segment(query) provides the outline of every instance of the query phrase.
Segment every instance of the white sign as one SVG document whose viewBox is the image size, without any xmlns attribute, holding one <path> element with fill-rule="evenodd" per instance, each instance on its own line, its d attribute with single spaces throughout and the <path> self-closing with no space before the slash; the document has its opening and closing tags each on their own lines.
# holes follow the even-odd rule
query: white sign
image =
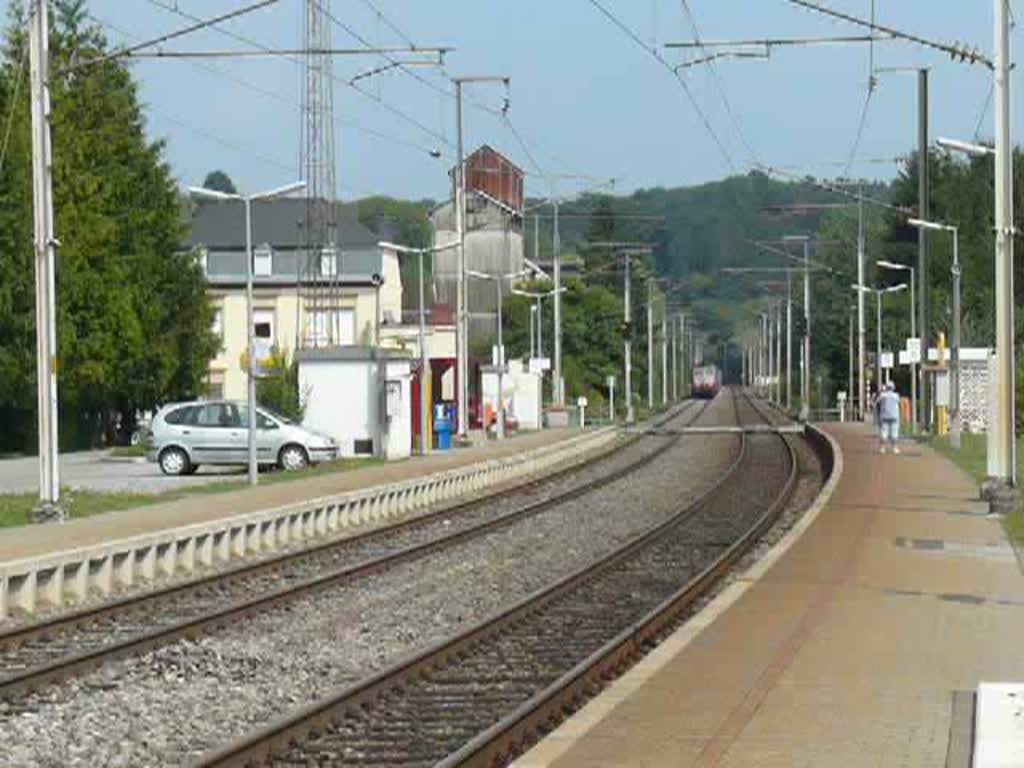
<svg viewBox="0 0 1024 768">
<path fill-rule="evenodd" d="M 580 396 L 577 401 L 577 405 L 582 408 L 587 407 L 588 403 L 588 399 L 584 396 Z"/>
<path fill-rule="evenodd" d="M 531 373 L 543 373 L 543 372 L 551 369 L 551 362 L 550 358 L 531 358 L 529 361 L 529 369 Z"/>
<path fill-rule="evenodd" d="M 910 364 L 910 358 L 908 350 L 899 350 L 898 355 L 898 361 L 901 366 Z"/>
<path fill-rule="evenodd" d="M 906 349 L 908 356 L 908 362 L 913 363 L 919 363 L 921 360 L 921 351 L 922 347 L 920 337 L 916 338 L 907 338 L 906 343 Z"/>
<path fill-rule="evenodd" d="M 881 367 L 884 369 L 891 369 L 893 366 L 893 352 L 882 352 L 881 357 Z"/>
<path fill-rule="evenodd" d="M 606 385 L 610 388 L 614 387 L 616 381 L 616 377 L 614 375 L 610 375 L 606 377 Z"/>
</svg>

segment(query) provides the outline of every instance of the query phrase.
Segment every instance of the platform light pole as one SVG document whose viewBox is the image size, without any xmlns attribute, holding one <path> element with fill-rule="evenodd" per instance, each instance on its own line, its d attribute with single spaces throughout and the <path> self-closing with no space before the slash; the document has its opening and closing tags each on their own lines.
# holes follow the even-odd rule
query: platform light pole
<svg viewBox="0 0 1024 768">
<path fill-rule="evenodd" d="M 196 197 L 222 201 L 241 201 L 244 207 L 246 250 L 246 297 L 247 333 L 247 399 L 248 421 L 247 451 L 248 481 L 249 485 L 254 486 L 258 484 L 258 468 L 256 446 L 256 377 L 253 292 L 253 245 L 252 206 L 253 202 L 271 200 L 305 188 L 306 181 L 297 181 L 292 183 L 260 193 L 245 195 L 224 192 L 203 187 L 189 187 L 189 192 Z"/>
<path fill-rule="evenodd" d="M 798 242 L 803 244 L 803 309 L 805 325 L 801 343 L 802 355 L 801 398 L 802 396 L 801 414 L 804 419 L 809 412 L 811 385 L 811 319 L 809 267 L 810 263 L 809 253 L 810 237 L 806 235 L 792 235 L 781 238 L 787 242 Z"/>
<path fill-rule="evenodd" d="M 958 256 L 958 226 L 914 218 L 910 218 L 907 223 L 917 228 L 952 233 L 953 257 L 951 268 L 952 282 L 953 321 L 951 353 L 951 374 L 950 387 L 952 416 L 950 437 L 951 445 L 959 450 L 961 441 L 960 394 L 961 299 L 961 269 Z"/>
<path fill-rule="evenodd" d="M 424 256 L 454 249 L 460 247 L 457 241 L 429 248 L 419 248 L 404 246 L 384 241 L 380 241 L 377 246 L 401 254 L 412 254 L 417 256 L 418 264 L 418 295 L 419 301 L 418 316 L 418 341 L 421 368 L 419 389 L 420 403 L 420 424 L 421 436 L 420 455 L 429 455 L 431 448 L 431 437 L 429 433 L 429 408 L 427 386 L 427 378 L 430 374 L 429 359 L 426 348 L 426 332 L 424 274 Z"/>
<path fill-rule="evenodd" d="M 497 439 L 505 439 L 505 414 L 503 394 L 503 376 L 505 368 L 505 359 L 503 343 L 503 284 L 506 280 L 511 281 L 529 273 L 525 270 L 504 274 L 490 274 L 471 269 L 466 269 L 466 276 L 484 280 L 493 280 L 496 286 L 497 306 L 497 386 L 498 390 L 497 427 Z"/>
<path fill-rule="evenodd" d="M 911 338 L 916 338 L 916 301 L 915 296 L 916 272 L 915 267 L 885 260 L 877 260 L 876 265 L 884 269 L 895 271 L 908 271 L 910 275 L 910 332 Z M 918 428 L 917 397 L 918 388 L 917 375 L 917 363 L 911 361 L 911 395 L 912 399 L 911 410 L 911 433 L 916 435 Z"/>
<path fill-rule="evenodd" d="M 667 405 L 669 396 L 668 369 L 668 311 L 666 303 L 663 300 L 662 307 L 662 329 L 661 333 L 662 337 L 661 342 L 662 352 L 661 356 L 662 368 L 662 404 Z"/>
<path fill-rule="evenodd" d="M 49 82 L 50 78 L 48 5 L 47 0 L 33 0 L 30 9 L 29 29 L 33 190 L 37 380 L 37 409 L 39 468 L 39 503 L 31 515 L 34 522 L 64 521 L 64 511 L 60 499 L 58 448 L 57 346 L 56 331 L 55 252 L 58 242 L 54 232 Z"/>
<path fill-rule="evenodd" d="M 881 299 L 884 294 L 895 293 L 907 289 L 907 284 L 901 284 L 884 288 L 874 288 L 866 286 L 851 285 L 851 289 L 860 293 L 871 293 L 875 295 L 876 299 L 876 388 L 880 394 L 882 386 L 882 368 L 881 364 L 882 346 L 882 308 Z"/>
</svg>

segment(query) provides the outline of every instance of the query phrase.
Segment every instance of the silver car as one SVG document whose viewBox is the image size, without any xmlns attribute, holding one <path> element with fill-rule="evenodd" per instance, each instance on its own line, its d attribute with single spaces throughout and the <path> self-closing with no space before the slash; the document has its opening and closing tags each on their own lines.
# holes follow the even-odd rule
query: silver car
<svg viewBox="0 0 1024 768">
<path fill-rule="evenodd" d="M 192 474 L 203 464 L 230 465 L 246 465 L 248 458 L 248 409 L 246 404 L 232 401 L 199 401 L 166 405 L 154 416 L 150 427 L 148 459 L 158 463 L 166 475 Z M 336 459 L 339 447 L 333 438 L 304 428 L 262 407 L 257 407 L 257 429 L 256 442 L 257 462 L 261 465 L 275 465 L 286 470 L 294 470 L 323 461 Z"/>
</svg>

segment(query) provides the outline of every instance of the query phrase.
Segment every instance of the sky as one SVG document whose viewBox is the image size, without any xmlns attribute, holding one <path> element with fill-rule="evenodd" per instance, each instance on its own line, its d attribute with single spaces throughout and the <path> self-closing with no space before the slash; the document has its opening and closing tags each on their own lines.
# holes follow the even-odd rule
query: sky
<svg viewBox="0 0 1024 768">
<path fill-rule="evenodd" d="M 335 47 L 364 47 L 339 25 L 345 24 L 374 46 L 451 46 L 443 71 L 435 67 L 396 70 L 361 79 L 354 89 L 348 80 L 388 62 L 371 55 L 336 57 L 333 97 L 338 193 L 343 200 L 377 193 L 408 199 L 447 197 L 446 172 L 455 157 L 455 106 L 447 76 L 508 76 L 511 81 L 507 122 L 498 115 L 507 93 L 499 84 L 467 85 L 463 119 L 466 150 L 489 142 L 527 171 L 527 194 L 546 195 L 555 175 L 559 195 L 604 187 L 613 178 L 615 192 L 698 184 L 763 165 L 822 176 L 842 175 L 851 156 L 850 176 L 889 178 L 899 170 L 895 160 L 916 146 L 916 76 L 906 72 L 881 73 L 866 108 L 870 56 L 876 68 L 930 68 L 931 135 L 970 139 L 993 134 L 989 69 L 951 61 L 946 54 L 906 42 L 808 47 L 773 47 L 769 59 L 734 58 L 681 70 L 692 100 L 671 72 L 602 13 L 593 0 L 321 0 L 331 8 Z M 210 169 L 224 169 L 243 192 L 272 188 L 299 178 L 301 68 L 293 56 L 214 60 L 148 59 L 131 64 L 146 108 L 150 138 L 166 140 L 168 159 L 181 185 L 199 184 Z M 862 34 L 866 31 L 781 0 L 596 0 L 672 65 L 701 54 L 663 48 L 666 42 L 694 40 L 693 18 L 702 40 Z M 992 3 L 945 0 L 874 0 L 877 22 L 939 42 L 964 44 L 992 55 Z M 185 14 L 207 18 L 250 4 L 253 0 L 89 0 L 88 8 L 114 44 L 134 44 L 191 24 Z M 165 51 L 236 50 L 258 46 L 280 49 L 301 47 L 304 0 L 281 0 L 263 9 L 162 46 Z M 823 5 L 863 17 L 870 15 L 872 0 L 819 0 Z M 1014 125 L 1021 125 L 1020 98 L 1014 105 Z"/>
</svg>

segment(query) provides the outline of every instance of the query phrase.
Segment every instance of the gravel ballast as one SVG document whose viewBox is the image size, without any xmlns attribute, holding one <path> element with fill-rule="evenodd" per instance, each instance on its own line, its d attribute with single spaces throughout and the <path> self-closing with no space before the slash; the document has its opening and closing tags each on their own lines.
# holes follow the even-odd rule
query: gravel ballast
<svg viewBox="0 0 1024 768">
<path fill-rule="evenodd" d="M 179 643 L 138 658 L 117 663 L 9 706 L 0 703 L 0 737 L 5 745 L 4 766 L 145 766 L 186 765 L 205 752 L 335 688 L 364 677 L 405 654 L 449 636 L 620 546 L 623 542 L 678 510 L 715 481 L 734 458 L 739 438 L 719 435 L 686 438 L 630 476 L 522 523 L 345 588 L 327 591 L 195 642 Z M 724 424 L 732 421 L 731 404 L 724 397 L 712 407 Z M 716 414 L 709 411 L 702 423 L 716 423 Z"/>
</svg>

